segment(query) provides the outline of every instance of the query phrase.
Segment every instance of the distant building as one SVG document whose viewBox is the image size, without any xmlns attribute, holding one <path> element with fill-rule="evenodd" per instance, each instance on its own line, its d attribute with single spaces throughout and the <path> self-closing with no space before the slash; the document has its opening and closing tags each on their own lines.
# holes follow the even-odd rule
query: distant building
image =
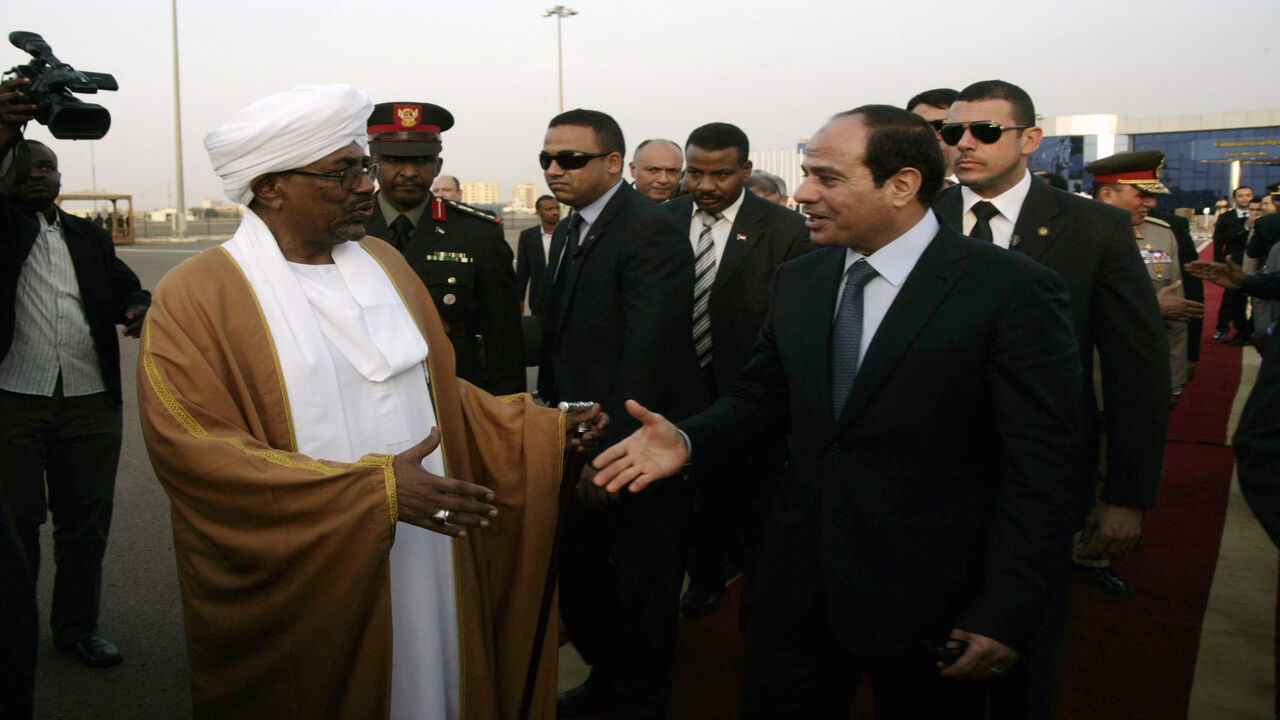
<svg viewBox="0 0 1280 720">
<path fill-rule="evenodd" d="M 535 202 L 538 194 L 536 185 L 530 184 L 519 184 L 514 187 L 511 208 L 518 210 L 530 210 L 535 209 Z"/>
<path fill-rule="evenodd" d="M 1045 136 L 1038 150 L 1030 157 L 1029 169 L 1054 172 L 1067 178 L 1073 190 L 1076 183 L 1088 192 L 1093 178 L 1082 167 L 1095 159 L 1130 150 L 1160 150 L 1166 155 L 1162 179 L 1171 194 L 1158 196 L 1160 205 L 1169 209 L 1192 208 L 1200 212 L 1239 185 L 1251 186 L 1257 194 L 1268 184 L 1280 181 L 1280 109 L 1144 118 L 1135 118 L 1122 115 L 1078 115 L 1037 118 Z"/>
<path fill-rule="evenodd" d="M 470 183 L 461 183 L 462 202 L 472 205 L 487 204 L 500 204 L 498 184 L 479 181 Z"/>
</svg>

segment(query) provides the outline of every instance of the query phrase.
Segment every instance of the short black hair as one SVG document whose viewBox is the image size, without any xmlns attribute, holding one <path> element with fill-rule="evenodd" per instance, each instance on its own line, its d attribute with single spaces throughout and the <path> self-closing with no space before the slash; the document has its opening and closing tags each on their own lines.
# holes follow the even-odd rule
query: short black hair
<svg viewBox="0 0 1280 720">
<path fill-rule="evenodd" d="M 670 145 L 679 152 L 683 153 L 682 150 L 678 144 L 668 139 L 662 138 L 651 138 L 643 141 L 636 146 L 633 155 L 633 161 L 640 151 L 648 145 L 655 142 L 666 143 Z"/>
<path fill-rule="evenodd" d="M 921 104 L 937 108 L 948 108 L 955 102 L 959 92 L 950 88 L 937 88 L 924 91 L 912 97 L 905 107 L 908 111 Z"/>
<path fill-rule="evenodd" d="M 745 166 L 748 161 L 749 151 L 749 142 L 745 133 L 740 129 L 732 124 L 720 122 L 713 122 L 699 127 L 691 132 L 685 144 L 686 150 L 690 146 L 705 150 L 717 151 L 731 148 L 737 150 L 737 159 L 739 166 Z"/>
<path fill-rule="evenodd" d="M 541 203 L 545 200 L 551 200 L 558 203 L 555 197 L 551 195 L 540 195 L 536 200 L 534 206 L 535 209 L 539 207 Z"/>
<path fill-rule="evenodd" d="M 747 179 L 746 184 L 748 188 L 775 195 L 783 195 L 782 191 L 773 177 L 765 173 L 758 173 L 753 171 L 752 175 Z"/>
<path fill-rule="evenodd" d="M 550 128 L 567 125 L 585 127 L 592 130 L 601 152 L 608 153 L 616 153 L 625 157 L 625 140 L 619 125 L 612 117 L 605 113 L 598 111 L 579 108 L 563 112 L 552 118 L 548 126 Z"/>
<path fill-rule="evenodd" d="M 867 141 L 864 163 L 871 172 L 876 187 L 881 187 L 891 177 L 904 168 L 913 168 L 921 174 L 921 184 L 916 198 L 928 208 L 941 188 L 945 172 L 945 163 L 932 126 L 916 114 L 888 105 L 864 105 L 836 115 L 833 119 L 857 115 L 871 132 Z"/>
<path fill-rule="evenodd" d="M 956 98 L 956 102 L 972 102 L 994 100 L 1001 100 L 1009 102 L 1013 108 L 1013 117 L 1015 124 L 1035 125 L 1035 110 L 1030 96 L 1021 88 L 1011 83 L 1001 80 L 988 80 L 974 83 L 963 89 Z"/>
<path fill-rule="evenodd" d="M 1246 186 L 1242 185 L 1242 186 L 1237 187 L 1232 191 L 1231 198 L 1234 200 L 1235 195 L 1242 190 L 1250 190 L 1251 194 L 1253 192 L 1250 186 Z"/>
</svg>

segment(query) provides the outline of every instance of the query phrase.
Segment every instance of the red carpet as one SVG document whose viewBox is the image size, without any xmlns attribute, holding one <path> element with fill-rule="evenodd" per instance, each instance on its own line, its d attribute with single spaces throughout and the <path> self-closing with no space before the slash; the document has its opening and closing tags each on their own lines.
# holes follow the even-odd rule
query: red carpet
<svg viewBox="0 0 1280 720">
<path fill-rule="evenodd" d="M 1229 413 L 1240 379 L 1242 350 L 1211 340 L 1221 291 L 1210 285 L 1206 307 L 1207 322 L 1198 372 L 1171 418 L 1158 508 L 1146 514 L 1143 545 L 1137 553 L 1115 564 L 1136 591 L 1133 599 L 1110 598 L 1074 577 L 1072 589 L 1070 661 L 1067 680 L 1065 717 L 1072 719 L 1186 718 L 1204 615 L 1221 540 L 1234 457 L 1225 440 Z M 742 669 L 742 642 L 737 630 L 737 588 L 735 584 L 723 609 L 708 618 L 682 621 L 674 669 L 671 717 L 677 719 L 718 720 L 736 716 Z M 852 719 L 872 718 L 869 692 L 861 692 Z"/>
</svg>

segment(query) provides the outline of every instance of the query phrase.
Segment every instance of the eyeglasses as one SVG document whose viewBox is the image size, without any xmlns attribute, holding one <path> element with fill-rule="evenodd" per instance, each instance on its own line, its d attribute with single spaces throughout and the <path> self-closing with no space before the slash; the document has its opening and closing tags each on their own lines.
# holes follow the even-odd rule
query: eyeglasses
<svg viewBox="0 0 1280 720">
<path fill-rule="evenodd" d="M 299 170 L 290 170 L 282 171 L 278 174 L 293 174 L 338 180 L 342 188 L 351 191 L 357 190 L 365 178 L 376 179 L 379 167 L 378 163 L 370 163 L 362 166 L 353 166 L 342 171 L 333 173 L 321 173 Z"/>
<path fill-rule="evenodd" d="M 553 161 L 564 170 L 575 170 L 586 166 L 591 160 L 607 156 L 612 153 L 594 153 L 578 151 L 563 151 L 553 154 L 544 151 L 539 153 L 539 164 L 543 170 L 547 170 Z"/>
<path fill-rule="evenodd" d="M 942 128 L 947 122 L 945 119 L 938 119 L 934 120 L 928 121 L 928 124 L 937 132 L 941 132 Z"/>
<path fill-rule="evenodd" d="M 964 135 L 967 128 L 975 139 L 984 144 L 993 144 L 1000 140 L 1004 131 L 1018 129 L 1026 129 L 1034 126 L 1028 124 L 1008 125 L 1001 125 L 992 121 L 980 121 L 969 123 L 944 123 L 938 131 L 946 145 L 954 146 L 958 144 Z"/>
</svg>

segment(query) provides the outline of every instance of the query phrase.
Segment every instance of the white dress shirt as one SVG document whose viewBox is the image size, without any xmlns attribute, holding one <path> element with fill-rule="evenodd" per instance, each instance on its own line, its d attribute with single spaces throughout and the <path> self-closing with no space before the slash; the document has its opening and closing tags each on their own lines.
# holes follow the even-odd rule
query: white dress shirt
<svg viewBox="0 0 1280 720">
<path fill-rule="evenodd" d="M 0 364 L 0 389 L 30 395 L 53 396 L 60 372 L 63 380 L 62 395 L 70 397 L 100 393 L 106 390 L 69 249 L 66 244 L 59 216 L 49 225 L 43 213 L 38 213 L 39 232 L 23 265 L 16 287 L 14 336 L 9 351 Z"/>
<path fill-rule="evenodd" d="M 906 232 L 869 256 L 865 256 L 851 249 L 846 250 L 845 264 L 832 313 L 833 322 L 839 309 L 849 268 L 857 261 L 862 260 L 871 264 L 878 274 L 865 285 L 863 291 L 863 311 L 862 332 L 858 360 L 859 367 L 875 334 L 906 279 L 917 263 L 925 250 L 939 231 L 939 223 L 933 211 L 927 211 L 922 219 Z"/>
<path fill-rule="evenodd" d="M 737 215 L 742 205 L 747 191 L 744 187 L 735 201 L 721 212 L 722 218 L 714 222 L 712 226 L 712 237 L 717 268 L 727 246 L 730 232 Z M 703 224 L 699 209 L 695 202 L 689 228 L 689 237 L 696 257 L 697 251 L 697 244 L 703 228 Z"/>
<path fill-rule="evenodd" d="M 583 220 L 579 234 L 578 242 L 579 246 L 583 238 L 587 237 L 590 228 L 598 218 L 609 201 L 616 193 L 623 182 L 620 178 L 615 185 L 595 200 L 582 208 L 573 210 L 575 213 L 582 216 Z M 567 241 L 561 251 L 561 255 L 555 259 L 556 275 L 558 274 L 564 251 L 570 245 Z"/>
<path fill-rule="evenodd" d="M 1007 191 L 993 198 L 983 198 L 964 185 L 961 190 L 963 211 L 962 220 L 964 234 L 969 235 L 977 221 L 972 209 L 977 202 L 985 200 L 995 206 L 1000 213 L 989 220 L 995 245 L 1006 249 L 1010 247 L 1014 228 L 1032 182 L 1032 177 L 1028 171 L 1019 182 Z"/>
</svg>

